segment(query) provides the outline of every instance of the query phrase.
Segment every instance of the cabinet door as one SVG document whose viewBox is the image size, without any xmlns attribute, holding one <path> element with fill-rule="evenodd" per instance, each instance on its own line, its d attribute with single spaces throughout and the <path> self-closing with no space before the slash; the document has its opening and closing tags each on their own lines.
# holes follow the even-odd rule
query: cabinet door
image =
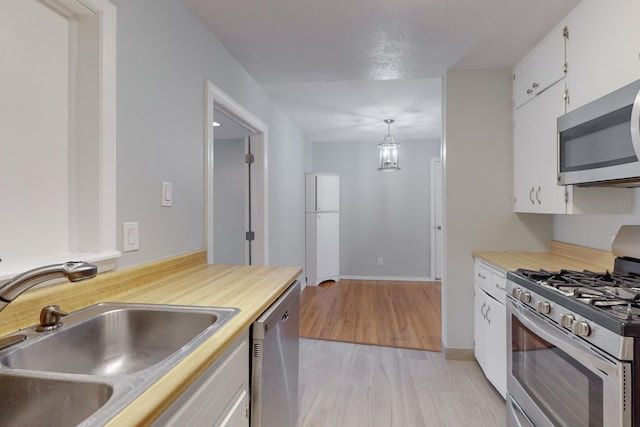
<svg viewBox="0 0 640 427">
<path fill-rule="evenodd" d="M 640 26 L 637 21 L 640 14 L 640 0 L 617 0 L 614 7 L 608 2 L 590 1 L 580 2 L 567 18 L 569 37 L 567 44 L 567 86 L 569 90 L 569 100 L 568 109 L 572 110 L 640 78 Z"/>
<path fill-rule="evenodd" d="M 564 113 L 564 82 L 560 81 L 552 86 L 529 102 L 516 109 L 515 113 L 514 144 L 514 176 L 515 212 L 552 213 L 566 213 L 565 188 L 557 184 L 557 118 Z"/>
<path fill-rule="evenodd" d="M 317 202 L 316 211 L 340 211 L 340 176 L 334 175 L 324 175 L 320 174 L 316 176 L 316 200 Z"/>
<path fill-rule="evenodd" d="M 514 140 L 513 155 L 514 207 L 514 212 L 536 212 L 537 209 L 534 196 L 535 188 L 535 183 L 537 183 L 537 174 L 535 164 L 533 160 L 536 156 L 535 147 L 535 138 L 537 122 L 532 115 L 531 111 L 534 107 L 530 103 L 517 108 L 514 112 Z"/>
<path fill-rule="evenodd" d="M 492 298 L 488 298 L 487 303 L 488 307 L 485 311 L 488 332 L 487 337 L 488 342 L 487 355 L 490 360 L 488 367 L 485 371 L 487 377 L 496 389 L 504 398 L 506 394 L 507 368 L 507 350 L 506 317 L 506 307 Z"/>
<path fill-rule="evenodd" d="M 232 344 L 180 397 L 154 422 L 152 426 L 211 426 L 248 427 L 249 357 L 249 334 L 247 330 L 243 335 Z"/>
<path fill-rule="evenodd" d="M 523 58 L 518 63 L 514 68 L 514 81 L 513 88 L 514 106 L 518 107 L 530 100 L 564 77 L 564 65 L 565 61 L 564 46 L 563 25 L 560 25 L 555 28 Z"/>
<path fill-rule="evenodd" d="M 340 213 L 318 213 L 316 216 L 316 272 L 317 281 L 339 275 L 340 267 Z"/>
<path fill-rule="evenodd" d="M 474 353 L 478 363 L 486 374 L 486 370 L 488 341 L 488 336 L 487 323 L 484 318 L 484 314 L 488 307 L 486 294 L 476 283 L 475 287 L 474 308 Z"/>
</svg>

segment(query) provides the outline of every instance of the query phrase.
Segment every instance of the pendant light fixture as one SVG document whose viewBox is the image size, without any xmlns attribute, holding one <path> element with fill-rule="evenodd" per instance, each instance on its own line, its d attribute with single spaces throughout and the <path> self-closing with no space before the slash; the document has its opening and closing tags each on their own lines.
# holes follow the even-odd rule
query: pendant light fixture
<svg viewBox="0 0 640 427">
<path fill-rule="evenodd" d="M 399 163 L 399 149 L 400 145 L 390 133 L 390 127 L 394 120 L 390 119 L 383 120 L 388 126 L 388 131 L 382 143 L 378 144 L 380 160 L 378 171 L 385 172 L 394 172 L 400 170 Z"/>
</svg>

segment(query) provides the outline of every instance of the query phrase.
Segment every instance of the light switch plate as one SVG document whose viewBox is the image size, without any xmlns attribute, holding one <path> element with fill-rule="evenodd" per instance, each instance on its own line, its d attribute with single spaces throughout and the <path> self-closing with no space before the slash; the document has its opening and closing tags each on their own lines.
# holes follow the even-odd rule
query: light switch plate
<svg viewBox="0 0 640 427">
<path fill-rule="evenodd" d="M 172 205 L 172 183 L 170 182 L 162 182 L 162 191 L 161 198 L 162 196 L 161 205 L 164 207 L 171 207 Z"/>
<path fill-rule="evenodd" d="M 134 222 L 127 222 L 123 223 L 123 252 L 127 252 L 134 251 L 139 249 L 139 236 L 138 221 Z"/>
</svg>

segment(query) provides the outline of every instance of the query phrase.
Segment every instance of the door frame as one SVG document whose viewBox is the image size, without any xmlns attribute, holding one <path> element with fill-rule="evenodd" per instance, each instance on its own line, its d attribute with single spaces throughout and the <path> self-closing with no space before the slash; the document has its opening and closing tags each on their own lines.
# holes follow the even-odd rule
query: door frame
<svg viewBox="0 0 640 427">
<path fill-rule="evenodd" d="M 268 169 L 267 155 L 268 139 L 268 126 L 210 81 L 205 80 L 205 104 L 204 131 L 205 155 L 204 159 L 205 175 L 205 243 L 208 264 L 215 264 L 214 243 L 214 204 L 215 200 L 213 188 L 214 176 L 214 128 L 212 124 L 214 120 L 214 104 L 221 106 L 243 122 L 250 128 L 256 131 L 256 135 L 252 138 L 252 149 L 255 159 L 254 163 L 256 180 L 259 184 L 255 189 L 255 204 L 253 208 L 255 215 L 255 243 L 253 257 L 253 265 L 268 265 Z"/>
<path fill-rule="evenodd" d="M 431 229 L 430 235 L 431 239 L 431 277 L 435 280 L 442 280 L 443 256 L 443 241 L 444 227 L 441 231 L 440 240 L 440 245 L 437 244 L 436 234 L 438 233 L 436 227 L 439 225 L 443 227 L 443 224 L 437 224 L 437 213 L 439 210 L 441 222 L 443 222 L 443 208 L 442 203 L 443 197 L 443 187 L 442 160 L 438 157 L 432 157 L 431 162 L 431 217 L 430 221 Z M 438 275 L 437 267 L 438 257 L 440 260 L 440 271 Z M 438 201 L 437 192 L 440 192 L 440 206 L 438 206 Z"/>
</svg>

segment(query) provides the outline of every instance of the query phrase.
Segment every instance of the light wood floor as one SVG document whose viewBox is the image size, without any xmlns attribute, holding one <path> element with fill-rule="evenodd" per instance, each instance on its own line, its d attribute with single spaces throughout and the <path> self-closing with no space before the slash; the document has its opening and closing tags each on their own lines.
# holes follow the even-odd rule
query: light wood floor
<svg viewBox="0 0 640 427">
<path fill-rule="evenodd" d="M 506 413 L 504 401 L 490 386 L 475 362 L 445 360 L 442 353 L 372 346 L 318 340 L 300 339 L 300 388 L 299 427 L 458 427 L 501 427 L 506 425 Z"/>
<path fill-rule="evenodd" d="M 301 294 L 301 313 L 300 336 L 309 338 L 413 349 L 441 351 L 441 289 L 440 282 L 417 282 L 342 280 L 323 286 L 307 286 Z"/>
</svg>

